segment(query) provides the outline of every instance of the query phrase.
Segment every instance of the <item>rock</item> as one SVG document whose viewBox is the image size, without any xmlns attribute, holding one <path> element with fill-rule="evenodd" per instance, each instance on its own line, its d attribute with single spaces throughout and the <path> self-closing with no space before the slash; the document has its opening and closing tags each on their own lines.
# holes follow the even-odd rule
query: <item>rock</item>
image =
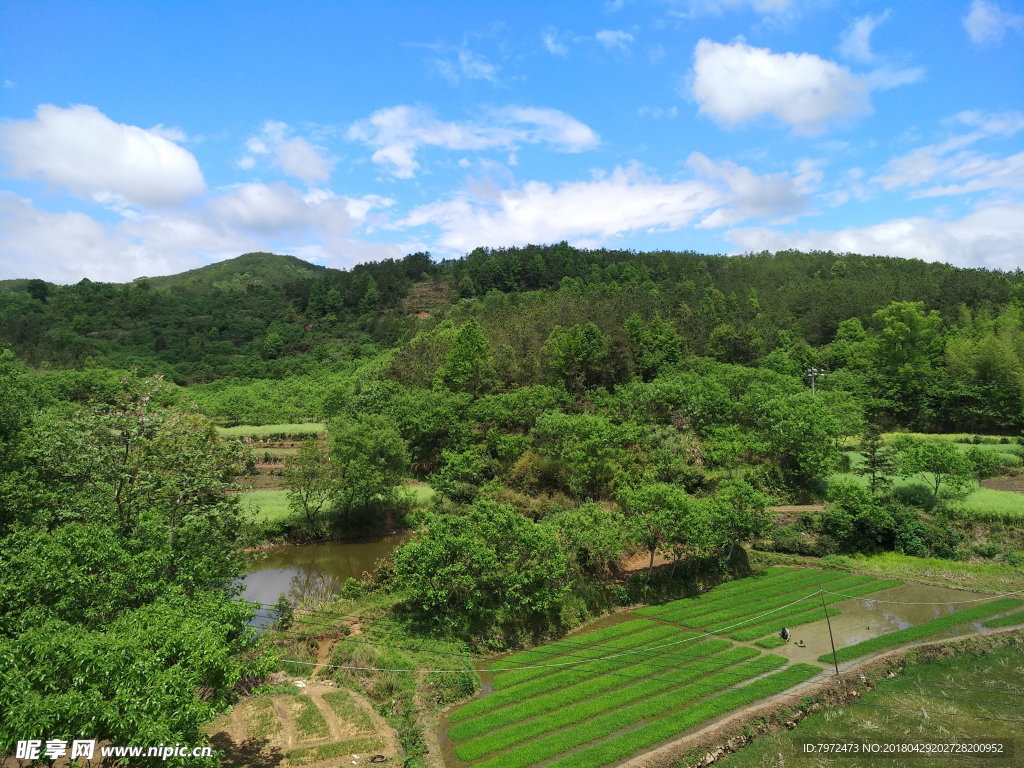
<svg viewBox="0 0 1024 768">
<path fill-rule="evenodd" d="M 371 757 L 369 762 L 374 763 L 381 763 L 386 762 L 387 758 L 382 754 L 378 754 Z"/>
<path fill-rule="evenodd" d="M 305 688 L 307 685 L 304 681 L 300 680 L 294 682 L 294 685 L 299 688 Z"/>
</svg>

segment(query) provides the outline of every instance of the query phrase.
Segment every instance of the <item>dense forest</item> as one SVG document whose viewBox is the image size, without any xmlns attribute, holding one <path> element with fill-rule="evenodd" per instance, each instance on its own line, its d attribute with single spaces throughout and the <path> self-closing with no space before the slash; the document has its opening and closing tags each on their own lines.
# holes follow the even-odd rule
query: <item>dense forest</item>
<svg viewBox="0 0 1024 768">
<path fill-rule="evenodd" d="M 575 249 L 564 244 L 476 252 L 439 263 L 423 252 L 342 272 L 271 254 L 251 254 L 175 276 L 61 286 L 30 278 L 0 284 L 0 458 L 0 699 L 2 752 L 20 732 L 44 721 L 64 733 L 85 729 L 112 740 L 196 741 L 202 724 L 272 667 L 245 623 L 252 610 L 233 600 L 242 547 L 277 537 L 308 539 L 373 528 L 375 520 L 400 514 L 416 534 L 371 581 L 351 588 L 406 630 L 480 647 L 502 648 L 565 632 L 588 616 L 679 590 L 696 571 L 742 568 L 745 543 L 813 556 L 890 550 L 918 556 L 969 557 L 978 536 L 957 529 L 954 500 L 978 479 L 1021 462 L 1011 443 L 1024 427 L 1024 275 L 852 254 L 783 252 L 736 257 Z M 233 484 L 254 466 L 246 445 L 219 437 L 214 426 L 311 422 L 327 422 L 326 438 L 305 438 L 283 470 L 293 518 L 271 524 L 244 516 Z M 773 502 L 826 501 L 825 511 L 779 527 L 768 509 Z M 884 431 L 985 434 L 988 445 L 958 446 L 922 435 L 883 439 Z M 118 698 L 160 687 L 136 721 L 125 722 Z M 399 486 L 412 477 L 437 493 L 427 505 L 412 505 Z M 626 554 L 643 554 L 647 567 L 625 581 L 618 565 Z M 1018 541 L 1000 539 L 986 556 L 1020 559 Z M 121 654 L 138 662 L 109 669 L 96 661 Z"/>
</svg>

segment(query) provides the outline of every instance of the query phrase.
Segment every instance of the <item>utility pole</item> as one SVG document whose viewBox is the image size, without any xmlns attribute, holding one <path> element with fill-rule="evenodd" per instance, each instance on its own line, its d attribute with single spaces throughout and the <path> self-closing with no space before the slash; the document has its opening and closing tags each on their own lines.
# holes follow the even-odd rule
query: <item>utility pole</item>
<svg viewBox="0 0 1024 768">
<path fill-rule="evenodd" d="M 828 627 L 836 677 L 838 677 L 839 673 L 836 652 L 830 619 L 824 599 L 824 591 L 820 590 L 820 595 L 823 609 Z"/>
<path fill-rule="evenodd" d="M 810 379 L 812 390 L 812 394 L 816 394 L 816 378 L 827 375 L 827 371 L 823 368 L 819 368 L 815 366 L 811 366 L 806 370 L 805 375 Z"/>
</svg>

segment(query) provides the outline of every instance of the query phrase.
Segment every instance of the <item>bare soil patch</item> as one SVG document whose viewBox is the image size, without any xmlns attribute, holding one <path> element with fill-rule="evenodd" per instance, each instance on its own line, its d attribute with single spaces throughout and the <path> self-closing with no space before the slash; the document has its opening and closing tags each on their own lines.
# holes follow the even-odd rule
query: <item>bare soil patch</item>
<svg viewBox="0 0 1024 768">
<path fill-rule="evenodd" d="M 320 712 L 327 724 L 327 736 L 303 737 L 296 726 L 296 716 L 302 709 L 296 696 L 286 693 L 273 694 L 244 698 L 235 708 L 212 725 L 211 745 L 226 753 L 221 765 L 236 768 L 336 768 L 340 765 L 369 765 L 372 757 L 382 754 L 386 763 L 395 764 L 399 752 L 395 732 L 365 698 L 350 690 L 344 691 L 365 716 L 363 723 L 353 722 L 341 717 L 324 698 L 324 694 L 340 690 L 328 681 L 305 682 L 300 691 Z M 367 730 L 366 720 L 373 725 Z"/>
<path fill-rule="evenodd" d="M 989 489 L 1019 493 L 1024 493 L 1024 475 L 1017 475 L 1015 476 L 1003 476 L 984 479 L 979 482 L 981 486 Z"/>
</svg>

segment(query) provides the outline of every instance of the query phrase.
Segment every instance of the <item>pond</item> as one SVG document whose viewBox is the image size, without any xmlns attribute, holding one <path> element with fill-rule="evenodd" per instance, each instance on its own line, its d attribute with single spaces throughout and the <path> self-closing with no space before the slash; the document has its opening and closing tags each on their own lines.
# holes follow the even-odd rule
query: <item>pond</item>
<svg viewBox="0 0 1024 768">
<path fill-rule="evenodd" d="M 364 571 L 372 571 L 377 560 L 390 555 L 398 545 L 407 540 L 410 534 L 404 532 L 387 536 L 351 541 L 332 541 L 301 545 L 284 545 L 254 553 L 251 557 L 246 575 L 242 578 L 243 590 L 241 598 L 266 605 L 274 604 L 282 593 L 295 602 L 311 599 L 325 599 L 339 592 L 346 579 L 360 577 Z M 268 620 L 258 617 L 253 623 L 261 627 Z"/>
</svg>

